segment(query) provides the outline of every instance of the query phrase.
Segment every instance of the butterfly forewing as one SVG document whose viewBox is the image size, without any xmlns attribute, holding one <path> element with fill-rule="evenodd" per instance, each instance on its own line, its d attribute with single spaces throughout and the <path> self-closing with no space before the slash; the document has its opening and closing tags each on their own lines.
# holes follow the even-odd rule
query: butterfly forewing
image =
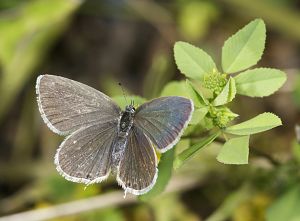
<svg viewBox="0 0 300 221">
<path fill-rule="evenodd" d="M 67 179 L 74 182 L 79 182 L 89 184 L 97 182 L 100 182 L 108 176 L 111 168 L 112 159 L 111 159 L 113 144 L 117 136 L 117 121 L 112 121 L 106 123 L 93 125 L 79 130 L 68 137 L 66 139 L 61 145 L 56 154 L 55 161 L 58 171 Z"/>
<path fill-rule="evenodd" d="M 155 151 L 147 137 L 143 134 L 141 130 L 135 127 L 133 127 L 129 133 L 128 137 L 127 146 L 125 150 L 123 158 L 120 163 L 117 178 L 118 183 L 123 187 L 125 191 L 138 195 L 143 194 L 147 192 L 152 188 L 155 183 L 157 176 L 157 168 L 156 170 L 157 163 Z"/>
<path fill-rule="evenodd" d="M 107 122 L 119 117 L 121 110 L 109 97 L 93 88 L 86 85 L 63 77 L 50 75 L 42 75 L 37 78 L 36 93 L 37 91 L 39 109 L 43 119 L 50 129 L 56 133 L 63 135 L 69 134 L 83 127 L 86 127 L 93 124 Z"/>
<path fill-rule="evenodd" d="M 159 151 L 164 152 L 171 148 L 176 144 L 183 132 L 189 121 L 190 121 L 193 110 L 193 102 L 189 99 L 183 97 L 173 96 L 168 97 L 164 97 L 158 98 L 143 104 L 136 111 L 134 121 L 134 125 L 142 130 L 150 139 L 153 144 L 157 147 Z"/>
</svg>

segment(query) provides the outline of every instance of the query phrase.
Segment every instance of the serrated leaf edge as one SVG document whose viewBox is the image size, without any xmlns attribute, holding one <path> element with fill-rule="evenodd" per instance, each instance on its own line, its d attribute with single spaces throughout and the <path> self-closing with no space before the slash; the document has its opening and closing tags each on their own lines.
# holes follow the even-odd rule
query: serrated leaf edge
<svg viewBox="0 0 300 221">
<path fill-rule="evenodd" d="M 263 113 L 262 113 L 254 117 L 242 122 L 238 124 L 236 124 L 226 128 L 224 132 L 231 134 L 239 135 L 243 136 L 250 135 L 252 134 L 238 134 L 230 132 L 230 128 L 231 128 L 244 123 L 253 119 L 261 115 L 265 114 L 269 114 L 273 116 L 278 120 L 279 120 L 280 123 L 278 124 L 271 125 L 269 126 L 273 126 L 273 127 L 269 129 L 273 129 L 274 127 L 281 126 L 282 124 L 282 120 L 279 118 L 281 117 L 279 117 L 273 113 L 269 112 L 265 112 Z M 250 126 L 249 128 L 242 129 L 245 130 L 251 128 Z M 254 127 L 257 128 L 263 128 L 261 127 Z M 229 132 L 228 130 L 229 128 Z M 264 132 L 263 130 L 262 132 Z M 255 134 L 254 132 L 253 134 Z"/>
<path fill-rule="evenodd" d="M 281 71 L 279 72 L 283 73 L 284 79 L 281 85 L 278 89 L 268 94 L 266 94 L 262 96 L 253 96 L 246 94 L 240 93 L 237 89 L 236 93 L 240 95 L 251 97 L 258 97 L 260 98 L 269 96 L 273 94 L 279 90 L 283 85 L 286 82 L 287 78 L 286 73 L 278 69 L 274 68 L 271 68 L 261 67 L 259 68 L 249 69 L 242 72 L 235 76 L 234 78 L 236 82 L 236 86 L 240 85 L 237 82 L 238 76 L 239 76 L 249 71 L 260 70 L 258 69 L 265 70 L 272 70 Z M 273 78 L 271 79 L 275 79 L 277 78 Z M 254 80 L 253 82 L 255 82 Z"/>
<path fill-rule="evenodd" d="M 265 49 L 266 35 L 266 29 L 264 21 L 261 19 L 256 19 L 250 22 L 242 28 L 236 32 L 236 33 L 232 35 L 225 41 L 223 46 L 222 47 L 222 59 L 223 57 L 223 52 L 224 48 L 228 41 L 229 41 L 241 32 L 248 26 L 252 23 L 256 21 L 258 21 L 256 27 L 258 26 L 260 22 L 262 22 L 265 28 L 264 37 L 264 47 L 259 56 L 259 58 L 256 63 L 248 67 L 249 68 L 255 65 L 260 61 L 262 56 Z M 224 69 L 223 62 L 223 58 L 222 61 L 222 67 L 223 71 L 229 74 L 235 73 L 243 70 L 248 69 L 246 68 L 244 68 L 240 70 L 236 71 L 225 71 Z M 229 70 L 231 66 L 235 63 L 235 61 L 226 69 Z M 253 33 L 252 33 L 248 39 L 248 40 L 252 37 Z M 239 55 L 243 49 L 238 53 Z"/>
<path fill-rule="evenodd" d="M 180 44 L 188 45 L 188 46 L 200 51 L 202 53 L 209 59 L 212 63 L 215 69 L 216 67 L 215 63 L 210 55 L 206 52 L 200 48 L 189 43 L 182 41 L 177 41 L 174 46 L 174 54 L 173 52 L 175 62 L 177 67 L 180 71 L 183 74 L 190 78 L 192 78 L 190 74 L 184 72 L 180 67 L 176 58 L 176 47 L 179 47 Z M 205 71 L 201 66 L 198 65 L 197 60 L 196 62 L 194 58 L 192 58 L 193 63 L 194 63 L 201 69 L 203 73 L 206 73 L 206 69 Z M 201 73 L 199 73 L 199 78 L 195 78 L 199 80 L 203 77 L 200 75 L 204 75 Z M 182 48 L 183 51 L 187 54 L 185 51 L 186 50 Z"/>
</svg>

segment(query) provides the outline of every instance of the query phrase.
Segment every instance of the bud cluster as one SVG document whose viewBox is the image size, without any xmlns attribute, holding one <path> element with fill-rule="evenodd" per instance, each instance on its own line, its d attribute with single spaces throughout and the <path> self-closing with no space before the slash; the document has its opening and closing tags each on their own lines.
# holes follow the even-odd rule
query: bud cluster
<svg viewBox="0 0 300 221">
<path fill-rule="evenodd" d="M 206 88 L 211 90 L 216 96 L 220 94 L 220 93 L 223 89 L 227 82 L 226 75 L 227 74 L 222 74 L 220 73 L 215 69 L 214 68 L 212 73 L 208 73 L 204 75 L 203 82 L 203 86 Z"/>
<path fill-rule="evenodd" d="M 225 128 L 229 122 L 233 120 L 234 118 L 238 116 L 238 115 L 234 113 L 228 108 L 223 106 L 224 107 L 218 107 L 210 106 L 209 112 L 209 116 L 212 120 L 214 125 L 220 128 Z"/>
</svg>

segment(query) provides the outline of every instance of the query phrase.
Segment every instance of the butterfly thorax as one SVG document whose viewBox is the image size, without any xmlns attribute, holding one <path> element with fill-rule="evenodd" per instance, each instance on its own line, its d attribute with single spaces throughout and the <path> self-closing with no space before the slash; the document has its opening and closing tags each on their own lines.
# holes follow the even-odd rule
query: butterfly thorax
<svg viewBox="0 0 300 221">
<path fill-rule="evenodd" d="M 118 135 L 114 144 L 112 156 L 112 161 L 113 169 L 117 168 L 121 159 L 122 159 L 127 143 L 127 137 L 130 130 L 132 128 L 134 115 L 135 113 L 135 108 L 131 105 L 127 105 L 125 111 L 121 113 L 121 116 L 119 121 L 118 130 Z"/>
<path fill-rule="evenodd" d="M 133 122 L 133 118 L 135 113 L 135 109 L 132 105 L 128 105 L 125 110 L 126 111 L 122 112 L 119 124 L 118 131 L 118 135 L 121 136 L 127 136 L 130 129 L 131 129 Z"/>
</svg>

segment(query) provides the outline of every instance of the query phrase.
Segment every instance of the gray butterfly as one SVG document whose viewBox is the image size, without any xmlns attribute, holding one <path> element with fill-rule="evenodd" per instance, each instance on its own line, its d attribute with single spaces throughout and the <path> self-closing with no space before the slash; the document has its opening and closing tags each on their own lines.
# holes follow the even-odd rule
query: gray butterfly
<svg viewBox="0 0 300 221">
<path fill-rule="evenodd" d="M 98 183 L 106 179 L 112 170 L 116 175 L 117 182 L 128 192 L 138 195 L 146 193 L 154 186 L 157 176 L 157 159 L 154 147 L 160 152 L 164 152 L 175 146 L 191 118 L 193 110 L 193 102 L 189 99 L 177 96 L 161 97 L 147 102 L 135 109 L 131 103 L 123 112 L 109 97 L 97 90 L 81 83 L 63 77 L 50 75 L 42 75 L 37 78 L 36 90 L 39 110 L 44 121 L 51 130 L 60 135 L 68 135 L 66 139 L 62 142 L 55 156 L 55 162 L 58 172 L 68 180 L 87 184 Z"/>
</svg>

